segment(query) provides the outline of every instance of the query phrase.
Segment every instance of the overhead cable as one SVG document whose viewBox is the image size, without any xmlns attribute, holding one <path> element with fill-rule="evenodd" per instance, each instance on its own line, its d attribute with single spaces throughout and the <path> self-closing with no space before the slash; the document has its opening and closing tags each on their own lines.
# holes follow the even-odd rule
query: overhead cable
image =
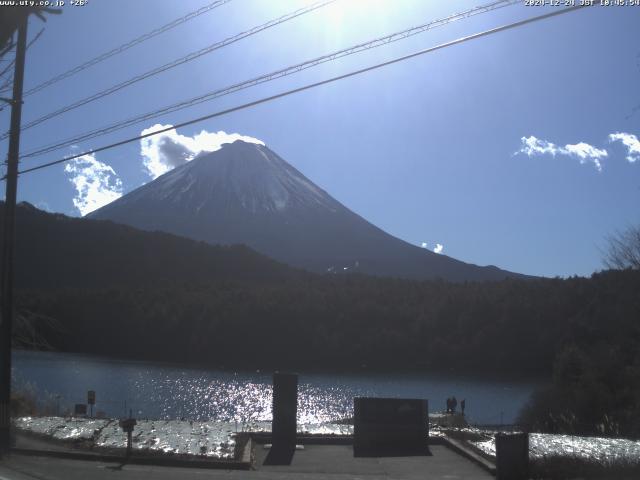
<svg viewBox="0 0 640 480">
<path fill-rule="evenodd" d="M 291 66 L 219 89 L 207 93 L 196 97 L 102 127 L 67 139 L 63 141 L 37 148 L 23 154 L 20 158 L 27 158 L 40 155 L 100 136 L 170 113 L 180 110 L 286 76 L 314 67 L 321 64 L 395 42 L 452 22 L 504 7 L 519 4 L 521 0 L 504 0 L 496 1 L 420 25 L 362 43 Z"/>
<path fill-rule="evenodd" d="M 361 74 L 455 45 L 526 25 L 532 23 L 571 12 L 591 6 L 587 4 L 552 11 L 552 12 L 505 25 L 463 37 L 390 60 L 344 74 L 289 90 L 270 96 L 193 119 L 175 125 L 123 140 L 101 147 L 25 169 L 17 173 L 21 174 L 32 172 L 70 161 L 84 156 L 93 154 L 133 142 L 175 129 L 183 127 L 252 107 L 294 94 Z"/>
<path fill-rule="evenodd" d="M 47 80 L 25 91 L 23 98 L 40 91 L 60 81 L 70 77 L 109 58 L 121 53 L 143 42 L 161 34 L 173 28 L 183 24 L 199 16 L 225 4 L 233 0 L 217 0 L 185 15 L 149 32 L 139 36 L 128 42 L 110 50 Z"/>
<path fill-rule="evenodd" d="M 107 96 L 125 88 L 148 78 L 159 74 L 207 54 L 265 30 L 313 11 L 338 0 L 324 0 L 285 15 L 213 44 L 163 65 L 112 86 L 104 90 L 77 101 L 22 125 L 21 129 L 26 130 L 53 118 L 87 104 Z M 0 137 L 0 141 L 5 138 L 10 134 L 7 132 Z"/>
</svg>

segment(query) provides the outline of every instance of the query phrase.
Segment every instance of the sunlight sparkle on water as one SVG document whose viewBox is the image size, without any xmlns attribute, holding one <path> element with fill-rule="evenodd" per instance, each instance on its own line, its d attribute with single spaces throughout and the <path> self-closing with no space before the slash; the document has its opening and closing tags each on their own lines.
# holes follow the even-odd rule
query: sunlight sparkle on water
<svg viewBox="0 0 640 480">
<path fill-rule="evenodd" d="M 167 377 L 161 379 L 147 378 L 140 378 L 135 386 L 141 389 L 152 392 L 145 401 L 148 405 L 152 405 L 154 410 L 160 412 L 159 418 L 169 419 L 184 418 L 202 421 L 210 420 L 228 422 L 237 422 L 242 425 L 258 422 L 266 422 L 271 421 L 272 385 L 240 380 L 214 380 L 203 378 L 185 377 L 181 378 Z M 298 412 L 298 422 L 302 424 L 317 424 L 351 416 L 353 393 L 349 389 L 322 387 L 301 383 L 299 387 Z M 140 416 L 144 418 L 147 414 L 142 410 Z"/>
</svg>

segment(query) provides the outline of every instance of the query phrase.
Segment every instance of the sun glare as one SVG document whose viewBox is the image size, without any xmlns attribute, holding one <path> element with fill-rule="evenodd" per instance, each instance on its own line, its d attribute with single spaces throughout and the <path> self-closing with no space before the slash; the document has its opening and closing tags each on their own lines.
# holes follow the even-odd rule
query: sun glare
<svg viewBox="0 0 640 480">
<path fill-rule="evenodd" d="M 385 12 L 391 8 L 392 2 L 388 0 L 339 0 L 325 7 L 318 12 L 318 20 L 324 24 L 329 32 L 339 35 L 347 30 L 351 31 L 363 29 L 372 23 L 379 25 L 380 21 L 385 18 Z"/>
</svg>

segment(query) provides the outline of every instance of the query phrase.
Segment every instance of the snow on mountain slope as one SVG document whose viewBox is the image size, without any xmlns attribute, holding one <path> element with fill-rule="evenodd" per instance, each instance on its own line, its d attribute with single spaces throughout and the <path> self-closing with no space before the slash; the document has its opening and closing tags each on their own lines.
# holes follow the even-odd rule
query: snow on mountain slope
<svg viewBox="0 0 640 480">
<path fill-rule="evenodd" d="M 186 164 L 176 168 L 89 215 L 93 219 L 106 219 L 144 229 L 165 231 L 215 244 L 245 244 L 280 261 L 319 272 L 356 271 L 373 274 L 412 278 L 442 278 L 452 280 L 495 280 L 518 275 L 492 267 L 478 267 L 413 246 L 382 231 L 338 202 L 266 146 L 236 141 L 215 152 L 203 154 Z"/>
</svg>

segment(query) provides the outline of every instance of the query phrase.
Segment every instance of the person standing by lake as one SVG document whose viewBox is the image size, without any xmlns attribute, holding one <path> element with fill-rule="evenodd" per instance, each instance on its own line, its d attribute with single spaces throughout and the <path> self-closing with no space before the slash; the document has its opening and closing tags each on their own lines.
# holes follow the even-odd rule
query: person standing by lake
<svg viewBox="0 0 640 480">
<path fill-rule="evenodd" d="M 466 399 L 462 399 L 460 403 L 461 411 L 463 417 L 465 413 Z"/>
</svg>

